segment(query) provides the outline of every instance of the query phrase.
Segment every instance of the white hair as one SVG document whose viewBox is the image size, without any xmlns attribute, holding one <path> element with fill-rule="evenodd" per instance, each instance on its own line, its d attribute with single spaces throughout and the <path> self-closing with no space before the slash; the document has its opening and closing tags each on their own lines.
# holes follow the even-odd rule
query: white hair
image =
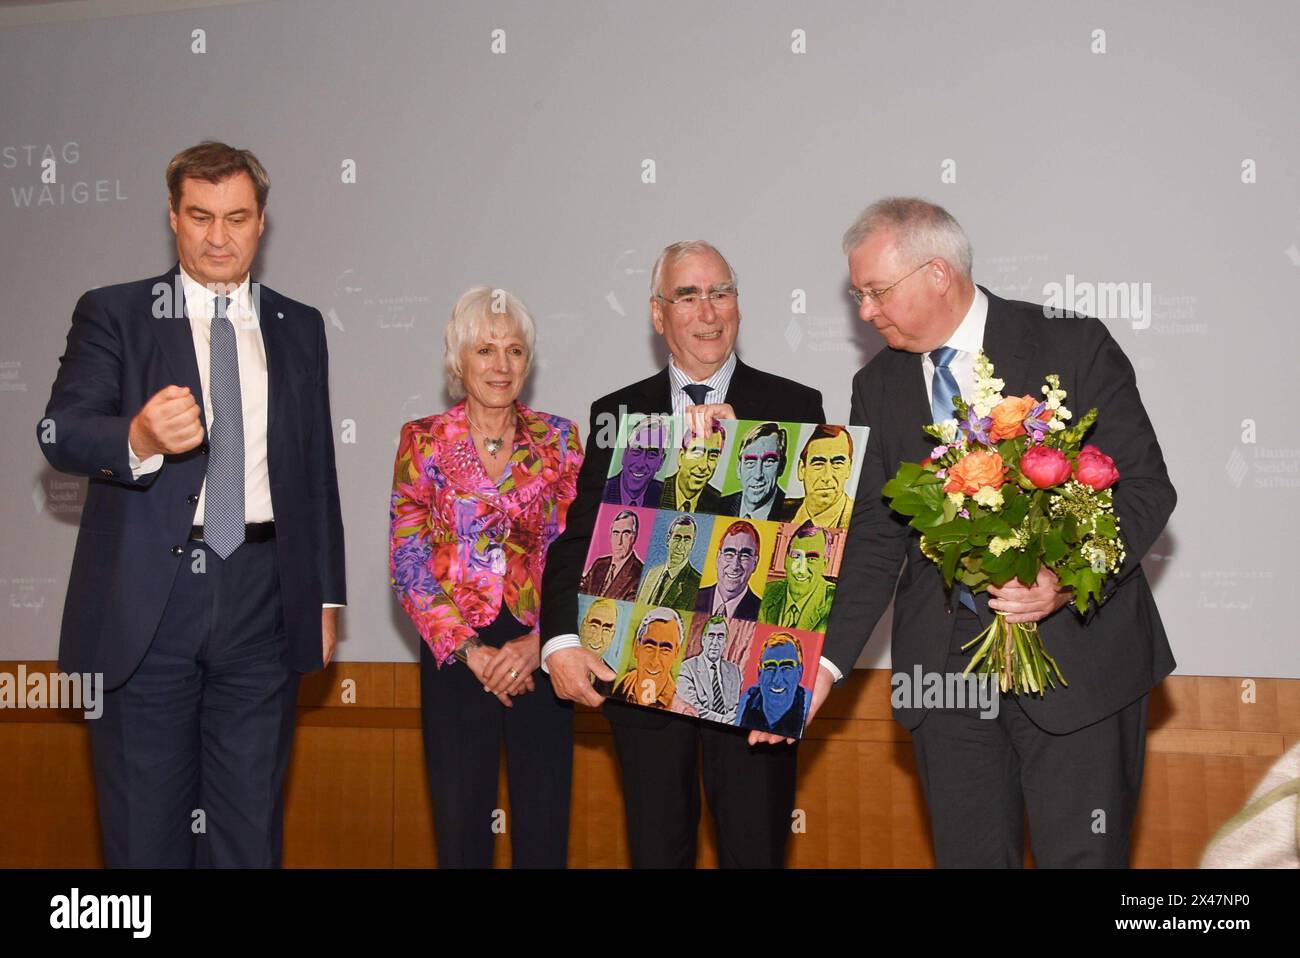
<svg viewBox="0 0 1300 958">
<path fill-rule="evenodd" d="M 502 332 L 502 322 L 506 324 L 505 329 L 523 339 L 526 351 L 525 377 L 531 368 L 533 360 L 536 334 L 534 321 L 522 301 L 504 289 L 481 286 L 469 289 L 460 296 L 453 309 L 444 335 L 444 362 L 448 392 L 454 400 L 458 401 L 467 395 L 463 379 L 462 356 L 464 350 L 488 338 L 490 334 Z"/>
<path fill-rule="evenodd" d="M 657 607 L 646 613 L 639 626 L 633 644 L 640 642 L 651 624 L 661 621 L 670 621 L 674 623 L 679 640 L 683 638 L 684 629 L 682 621 L 677 611 L 667 607 Z"/>
<path fill-rule="evenodd" d="M 661 295 L 660 287 L 664 270 L 686 256 L 702 253 L 712 253 L 722 260 L 730 275 L 730 280 L 734 285 L 737 280 L 736 272 L 716 247 L 704 240 L 694 240 L 674 243 L 664 248 L 656 259 L 651 276 L 651 296 Z"/>
<path fill-rule="evenodd" d="M 942 259 L 966 278 L 971 278 L 973 255 L 970 241 L 957 221 L 942 207 L 916 197 L 889 197 L 877 201 L 863 211 L 843 237 L 843 251 L 847 256 L 882 229 L 892 232 L 902 257 L 915 266 L 934 258 Z"/>
</svg>

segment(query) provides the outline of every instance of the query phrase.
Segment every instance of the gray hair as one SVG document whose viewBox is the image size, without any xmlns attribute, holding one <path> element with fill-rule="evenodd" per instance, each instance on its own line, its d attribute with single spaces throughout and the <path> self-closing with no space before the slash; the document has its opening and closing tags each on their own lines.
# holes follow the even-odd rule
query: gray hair
<svg viewBox="0 0 1300 958">
<path fill-rule="evenodd" d="M 651 296 L 660 295 L 660 287 L 664 269 L 687 256 L 707 252 L 718 256 L 727 268 L 733 284 L 737 283 L 737 274 L 731 265 L 715 246 L 703 240 L 691 240 L 678 242 L 665 247 L 656 260 L 652 270 L 651 281 Z"/>
<path fill-rule="evenodd" d="M 651 624 L 660 621 L 670 621 L 675 624 L 679 642 L 683 637 L 684 630 L 682 621 L 677 611 L 667 607 L 656 607 L 646 614 L 638 627 L 634 640 L 634 644 L 640 642 Z"/>
<path fill-rule="evenodd" d="M 957 221 L 942 207 L 916 197 L 889 197 L 877 201 L 865 209 L 843 236 L 843 252 L 848 256 L 881 229 L 891 231 L 904 258 L 914 265 L 936 258 L 942 259 L 966 278 L 971 278 L 973 256 L 970 241 Z"/>
<path fill-rule="evenodd" d="M 667 530 L 667 536 L 671 536 L 674 530 L 682 526 L 690 526 L 693 536 L 697 533 L 698 529 L 695 521 L 689 514 L 684 514 L 676 517 L 670 524 Z"/>
<path fill-rule="evenodd" d="M 611 531 L 613 524 L 624 519 L 630 518 L 633 523 L 633 533 L 635 538 L 638 534 L 639 528 L 639 518 L 635 512 L 627 509 L 623 509 L 614 516 L 610 525 Z"/>
<path fill-rule="evenodd" d="M 534 321 L 522 301 L 504 289 L 481 286 L 469 289 L 461 295 L 454 307 L 444 335 L 444 362 L 448 393 L 457 401 L 466 397 L 461 360 L 463 350 L 481 341 L 504 319 L 509 325 L 509 329 L 523 340 L 527 354 L 526 377 L 533 363 L 536 333 Z"/>
</svg>

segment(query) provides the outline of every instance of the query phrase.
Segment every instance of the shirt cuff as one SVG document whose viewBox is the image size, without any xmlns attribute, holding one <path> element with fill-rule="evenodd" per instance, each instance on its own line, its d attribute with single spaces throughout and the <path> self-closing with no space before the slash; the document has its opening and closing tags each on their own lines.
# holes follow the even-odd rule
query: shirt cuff
<svg viewBox="0 0 1300 958">
<path fill-rule="evenodd" d="M 836 683 L 840 682 L 843 678 L 843 674 L 832 661 L 823 656 L 820 659 L 820 665 L 828 670 L 832 675 Z"/>
<path fill-rule="evenodd" d="M 553 637 L 543 645 L 540 653 L 541 663 L 541 669 L 549 675 L 549 670 L 546 664 L 546 657 L 558 649 L 579 647 L 581 642 L 577 634 L 570 633 Z"/>
<path fill-rule="evenodd" d="M 152 456 L 142 462 L 135 454 L 128 439 L 128 461 L 133 480 L 137 480 L 143 475 L 152 473 L 161 468 L 164 458 L 163 454 L 159 453 Z"/>
<path fill-rule="evenodd" d="M 346 607 L 342 604 L 329 602 L 322 603 L 322 608 L 341 608 Z"/>
</svg>

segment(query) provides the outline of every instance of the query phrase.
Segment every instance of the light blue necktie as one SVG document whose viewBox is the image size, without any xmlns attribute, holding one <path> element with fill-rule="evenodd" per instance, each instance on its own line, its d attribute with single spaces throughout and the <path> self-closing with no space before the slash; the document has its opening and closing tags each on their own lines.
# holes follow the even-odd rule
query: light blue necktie
<svg viewBox="0 0 1300 958">
<path fill-rule="evenodd" d="M 219 295 L 215 300 L 211 331 L 211 359 L 209 385 L 213 415 L 209 428 L 209 455 L 205 488 L 204 539 L 224 560 L 245 541 L 244 438 L 242 428 L 242 406 L 235 329 L 227 315 L 228 299 Z"/>
<path fill-rule="evenodd" d="M 948 365 L 959 352 L 954 348 L 945 346 L 934 350 L 929 354 L 935 368 L 931 391 L 932 395 L 932 420 L 936 423 L 955 418 L 954 400 L 960 393 L 955 377 Z M 971 611 L 976 613 L 976 607 L 969 589 L 958 581 L 956 585 L 959 601 Z"/>
</svg>

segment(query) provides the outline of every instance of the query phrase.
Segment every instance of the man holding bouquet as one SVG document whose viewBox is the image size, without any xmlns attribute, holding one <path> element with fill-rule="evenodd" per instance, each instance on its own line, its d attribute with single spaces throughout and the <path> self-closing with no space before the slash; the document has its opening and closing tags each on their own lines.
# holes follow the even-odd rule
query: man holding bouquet
<svg viewBox="0 0 1300 958">
<path fill-rule="evenodd" d="M 962 672 L 972 655 L 961 649 L 1000 613 L 1006 623 L 1033 623 L 1069 685 L 1005 696 L 994 718 L 949 701 L 934 709 L 896 695 L 894 717 L 912 732 L 918 771 L 931 815 L 936 863 L 941 867 L 1018 867 L 1023 863 L 1025 814 L 1038 867 L 1125 867 L 1143 768 L 1149 691 L 1175 667 L 1173 657 L 1140 561 L 1164 528 L 1177 500 L 1152 425 L 1142 405 L 1132 366 L 1102 322 L 1086 317 L 1047 318 L 1037 305 L 1004 300 L 972 283 L 970 241 L 944 209 L 918 199 L 890 198 L 869 206 L 845 235 L 844 248 L 860 317 L 879 332 L 887 347 L 853 378 L 851 423 L 871 427 L 840 576 L 841 588 L 828 625 L 810 721 L 832 686 L 848 673 L 893 596 L 892 666 L 898 674 Z M 1055 373 L 1077 409 L 1098 408 L 1097 424 L 1087 437 L 1119 479 L 1108 479 L 1123 546 L 1101 588 L 1101 604 L 1064 608 L 1076 598 L 1044 563 L 1030 585 L 1011 577 L 1003 586 L 947 587 L 939 567 L 921 551 L 921 537 L 886 502 L 881 490 L 902 464 L 924 462 L 936 450 L 922 427 L 955 418 L 954 402 L 974 399 L 981 348 L 1012 398 L 1039 393 L 1046 374 Z M 1081 480 L 1084 454 L 1072 465 Z"/>
</svg>

